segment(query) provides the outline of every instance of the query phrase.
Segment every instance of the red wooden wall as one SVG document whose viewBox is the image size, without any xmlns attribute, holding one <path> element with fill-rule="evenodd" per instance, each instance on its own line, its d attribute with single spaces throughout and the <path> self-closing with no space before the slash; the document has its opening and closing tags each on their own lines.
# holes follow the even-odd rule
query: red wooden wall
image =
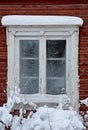
<svg viewBox="0 0 88 130">
<path fill-rule="evenodd" d="M 26 2 L 22 2 L 22 0 L 17 0 L 13 1 L 9 0 L 8 1 L 5 0 L 1 1 L 0 2 L 0 19 L 5 15 L 63 15 L 78 16 L 84 19 L 84 25 L 81 27 L 80 28 L 79 48 L 79 67 L 80 85 L 80 99 L 84 99 L 84 98 L 88 97 L 88 0 L 75 0 L 71 2 L 70 0 L 50 0 L 52 1 L 46 0 L 42 1 L 36 0 L 30 0 L 30 2 L 27 1 L 29 0 L 23 0 Z M 1 105 L 6 102 L 6 93 L 7 75 L 7 55 L 6 38 L 6 31 L 4 26 L 3 28 L 0 22 L 0 105 Z M 82 108 L 81 106 L 81 110 L 85 110 L 88 109 L 88 108 L 83 106 Z"/>
</svg>

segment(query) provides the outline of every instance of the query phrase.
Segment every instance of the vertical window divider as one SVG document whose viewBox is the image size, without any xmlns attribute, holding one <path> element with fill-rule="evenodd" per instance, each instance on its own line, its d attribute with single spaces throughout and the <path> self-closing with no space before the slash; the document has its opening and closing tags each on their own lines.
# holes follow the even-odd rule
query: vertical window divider
<svg viewBox="0 0 88 130">
<path fill-rule="evenodd" d="M 46 92 L 46 41 L 44 37 L 42 36 L 40 40 L 39 53 L 39 60 L 40 58 L 39 65 L 39 93 L 41 94 L 45 94 Z"/>
<path fill-rule="evenodd" d="M 66 94 L 70 96 L 71 96 L 71 82 L 70 84 L 71 76 L 70 77 L 71 70 L 71 40 L 69 36 L 66 40 Z"/>
</svg>

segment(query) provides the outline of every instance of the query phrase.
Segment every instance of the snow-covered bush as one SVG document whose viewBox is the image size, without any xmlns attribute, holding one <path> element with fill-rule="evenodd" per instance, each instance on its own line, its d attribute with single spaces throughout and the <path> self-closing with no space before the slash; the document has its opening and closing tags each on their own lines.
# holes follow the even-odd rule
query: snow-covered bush
<svg viewBox="0 0 88 130">
<path fill-rule="evenodd" d="M 33 114 L 32 118 L 28 118 L 26 123 L 25 121 L 22 125 L 22 130 L 25 130 L 24 126 L 27 126 L 28 122 L 30 122 L 27 130 L 76 130 L 80 129 L 78 130 L 83 130 L 83 125 L 78 114 L 75 111 L 71 110 L 63 110 L 52 108 L 44 107 L 40 107 L 35 114 Z"/>
<path fill-rule="evenodd" d="M 81 100 L 80 99 L 81 104 L 83 104 L 87 106 L 88 106 L 88 98 L 85 99 Z"/>
<path fill-rule="evenodd" d="M 88 128 L 88 111 L 84 112 L 81 112 L 81 114 L 83 117 L 83 122 L 87 130 Z M 86 99 L 80 100 L 80 103 L 83 104 L 88 107 L 88 98 L 84 98 Z"/>
<path fill-rule="evenodd" d="M 7 103 L 2 106 L 4 107 L 0 107 L 0 130 L 4 130 L 6 129 L 4 128 L 9 126 L 11 130 L 83 130 L 84 128 L 82 121 L 82 119 L 78 113 L 70 107 L 70 101 L 68 97 L 67 99 L 67 96 L 62 94 L 60 97 L 59 102 L 57 108 L 52 108 L 47 106 L 39 107 L 36 108 L 36 105 L 23 98 L 19 96 L 18 92 L 16 91 L 14 95 L 12 91 L 8 99 Z M 23 103 L 23 105 L 27 104 L 31 106 L 32 106 L 32 108 L 36 109 L 36 112 L 34 114 L 32 111 L 28 114 L 27 118 L 25 118 L 23 117 L 24 109 L 22 108 L 20 108 L 19 112 L 19 116 L 17 115 L 13 116 L 10 112 L 11 112 L 12 108 L 14 108 L 14 104 L 21 104 L 19 103 Z M 26 113 L 26 110 L 25 111 Z"/>
</svg>

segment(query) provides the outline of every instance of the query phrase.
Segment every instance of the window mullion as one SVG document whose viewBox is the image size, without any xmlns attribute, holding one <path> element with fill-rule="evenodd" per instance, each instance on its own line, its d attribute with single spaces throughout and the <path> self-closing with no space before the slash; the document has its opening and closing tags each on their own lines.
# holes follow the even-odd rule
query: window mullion
<svg viewBox="0 0 88 130">
<path fill-rule="evenodd" d="M 40 58 L 39 63 L 39 93 L 41 94 L 45 94 L 46 92 L 46 41 L 44 37 L 41 37 L 40 44 L 39 53 L 40 51 L 39 56 L 39 60 Z"/>
</svg>

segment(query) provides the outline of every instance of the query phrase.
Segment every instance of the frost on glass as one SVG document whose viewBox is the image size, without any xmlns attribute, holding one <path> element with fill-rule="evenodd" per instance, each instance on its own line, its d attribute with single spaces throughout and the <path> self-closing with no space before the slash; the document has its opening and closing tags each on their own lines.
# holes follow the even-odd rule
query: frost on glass
<svg viewBox="0 0 88 130">
<path fill-rule="evenodd" d="M 65 94 L 66 85 L 65 81 L 66 73 L 66 51 L 65 53 L 66 49 L 66 40 L 47 40 L 46 43 L 46 53 L 47 57 L 46 62 L 46 74 L 47 78 L 46 85 L 46 92 L 47 94 L 51 94 L 56 95 L 61 93 L 63 88 Z"/>
<path fill-rule="evenodd" d="M 21 94 L 31 94 L 38 93 L 38 79 L 36 77 L 35 79 L 31 78 L 33 79 L 29 78 L 25 77 L 27 78 L 21 78 L 20 87 L 21 85 Z"/>
<path fill-rule="evenodd" d="M 39 55 L 39 46 L 38 42 L 40 41 L 36 40 L 20 40 L 20 45 L 21 43 L 20 47 L 21 53 L 21 57 L 38 57 Z"/>
<path fill-rule="evenodd" d="M 21 69 L 20 73 L 22 77 L 26 76 L 25 77 L 27 76 L 32 77 L 37 76 L 38 77 L 39 70 L 38 65 L 39 67 L 39 63 L 38 60 L 24 60 L 26 59 L 20 61 L 20 63 L 21 67 L 20 65 L 20 71 Z"/>
<path fill-rule="evenodd" d="M 65 76 L 65 60 L 47 60 L 47 70 L 46 74 L 47 72 L 47 77 L 61 77 Z"/>
<path fill-rule="evenodd" d="M 47 79 L 47 89 L 46 93 L 48 94 L 55 95 L 61 94 L 63 90 L 63 93 L 65 93 L 65 87 L 64 89 L 65 83 L 65 79 L 64 78 L 60 79 L 58 78 L 56 79 Z"/>
<path fill-rule="evenodd" d="M 20 78 L 20 85 L 21 93 L 24 94 L 31 94 L 38 93 L 39 89 L 38 91 L 39 87 L 38 89 L 39 83 L 39 41 L 37 40 L 20 40 L 20 47 L 19 45 L 20 49 L 20 76 L 19 74 Z"/>
</svg>

